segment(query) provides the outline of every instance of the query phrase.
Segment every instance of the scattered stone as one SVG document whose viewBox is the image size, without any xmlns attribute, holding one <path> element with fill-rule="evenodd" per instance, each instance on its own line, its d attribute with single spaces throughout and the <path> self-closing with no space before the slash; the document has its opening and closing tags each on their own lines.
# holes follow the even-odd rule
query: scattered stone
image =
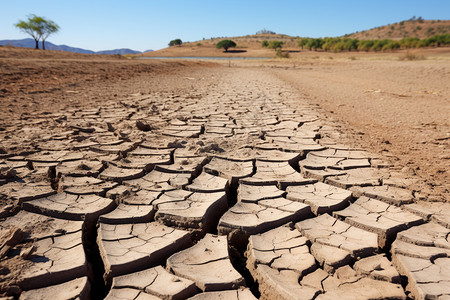
<svg viewBox="0 0 450 300">
<path fill-rule="evenodd" d="M 10 250 L 16 245 L 23 241 L 24 234 L 20 228 L 10 228 L 9 232 L 1 237 L 0 252 L 0 258 L 3 258 L 8 252 Z"/>
<path fill-rule="evenodd" d="M 152 127 L 148 124 L 144 122 L 137 120 L 136 122 L 136 126 L 139 130 L 144 131 L 148 131 L 152 130 Z"/>
</svg>

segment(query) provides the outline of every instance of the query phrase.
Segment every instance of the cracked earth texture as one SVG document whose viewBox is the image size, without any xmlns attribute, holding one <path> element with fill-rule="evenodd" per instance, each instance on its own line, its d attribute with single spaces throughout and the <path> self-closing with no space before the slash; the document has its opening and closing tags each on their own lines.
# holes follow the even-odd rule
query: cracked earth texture
<svg viewBox="0 0 450 300">
<path fill-rule="evenodd" d="M 103 101 L 97 100 L 86 107 L 67 105 L 58 110 L 34 113 L 25 117 L 1 121 L 6 127 L 0 133 L 2 177 L 0 183 L 3 204 L 1 212 L 1 290 L 4 296 L 26 299 L 238 299 L 445 299 L 450 297 L 450 204 L 418 201 L 402 176 L 385 158 L 362 149 L 354 149 L 342 143 L 337 124 L 326 118 L 316 106 L 309 105 L 286 83 L 258 69 L 223 69 L 218 76 L 211 71 L 196 81 L 188 77 L 169 83 L 185 93 L 170 91 L 139 93 Z"/>
</svg>

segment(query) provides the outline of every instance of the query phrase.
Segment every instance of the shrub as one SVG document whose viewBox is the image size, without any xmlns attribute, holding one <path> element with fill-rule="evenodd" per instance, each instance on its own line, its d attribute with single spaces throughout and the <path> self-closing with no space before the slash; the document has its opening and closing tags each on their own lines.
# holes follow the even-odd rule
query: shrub
<svg viewBox="0 0 450 300">
<path fill-rule="evenodd" d="M 324 44 L 324 40 L 323 39 L 315 38 L 313 39 L 309 39 L 307 45 L 306 43 L 306 47 L 310 50 L 314 49 L 316 51 L 317 49 L 321 49 L 323 44 Z"/>
<path fill-rule="evenodd" d="M 262 46 L 263 48 L 267 48 L 269 44 L 270 43 L 266 40 L 262 41 Z"/>
<path fill-rule="evenodd" d="M 344 46 L 345 50 L 349 51 L 356 50 L 357 50 L 358 46 L 358 40 L 356 39 L 348 39 L 344 40 Z"/>
<path fill-rule="evenodd" d="M 401 39 L 399 43 L 401 48 L 412 48 L 416 47 L 416 46 L 420 40 L 419 38 L 414 38 L 409 37 Z"/>
<path fill-rule="evenodd" d="M 423 60 L 426 58 L 422 55 L 419 55 L 408 51 L 403 55 L 399 57 L 399 60 L 407 60 L 411 61 L 416 60 Z"/>
<path fill-rule="evenodd" d="M 180 39 L 173 39 L 175 40 L 171 40 L 168 45 L 171 47 L 171 46 L 182 45 L 182 40 Z"/>
<path fill-rule="evenodd" d="M 303 50 L 304 46 L 306 46 L 309 40 L 309 38 L 301 38 L 298 42 L 298 46 L 302 48 Z"/>
<path fill-rule="evenodd" d="M 282 48 L 282 47 L 284 43 L 280 41 L 273 40 L 271 41 L 270 41 L 267 47 L 271 49 L 277 50 Z"/>
<path fill-rule="evenodd" d="M 382 50 L 385 51 L 390 50 L 394 50 L 400 48 L 400 43 L 397 41 L 389 40 L 384 46 L 383 44 Z"/>
</svg>

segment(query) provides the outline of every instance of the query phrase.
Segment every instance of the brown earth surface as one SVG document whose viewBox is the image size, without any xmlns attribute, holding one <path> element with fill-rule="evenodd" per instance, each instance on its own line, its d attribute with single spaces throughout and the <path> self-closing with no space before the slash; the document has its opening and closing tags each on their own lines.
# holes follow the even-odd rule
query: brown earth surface
<svg viewBox="0 0 450 300">
<path fill-rule="evenodd" d="M 118 56 L 93 56 L 54 51 L 38 51 L 16 48 L 0 47 L 0 96 L 3 106 L 1 127 L 8 127 L 8 119 L 17 118 L 18 114 L 30 114 L 45 111 L 54 112 L 70 103 L 76 107 L 90 107 L 100 104 L 104 100 L 124 97 L 130 94 L 146 94 L 157 91 L 174 92 L 194 84 L 191 73 L 200 72 L 204 77 L 200 83 L 220 76 L 219 62 L 226 67 L 245 68 L 256 68 L 271 73 L 299 90 L 299 97 L 319 106 L 349 131 L 346 142 L 391 158 L 397 167 L 421 179 L 420 187 L 414 186 L 414 190 L 433 195 L 431 199 L 449 200 L 450 119 L 449 48 L 427 49 L 413 53 L 429 59 L 413 61 L 399 61 L 407 52 L 382 54 L 350 53 L 332 54 L 311 52 L 295 53 L 290 60 L 226 61 L 221 62 L 181 60 L 175 61 L 153 60 L 131 60 Z M 214 52 L 208 51 L 205 56 L 216 56 Z"/>
<path fill-rule="evenodd" d="M 429 49 L 416 54 L 429 59 L 399 60 L 405 52 L 381 54 L 353 53 L 334 54 L 309 52 L 294 53 L 291 59 L 226 61 L 187 60 L 142 60 L 0 47 L 0 239 L 0 296 L 47 298 L 55 291 L 68 291 L 60 297 L 86 299 L 156 297 L 165 298 L 252 297 L 327 299 L 345 298 L 398 299 L 449 296 L 449 217 L 450 62 L 448 49 Z"/>
</svg>

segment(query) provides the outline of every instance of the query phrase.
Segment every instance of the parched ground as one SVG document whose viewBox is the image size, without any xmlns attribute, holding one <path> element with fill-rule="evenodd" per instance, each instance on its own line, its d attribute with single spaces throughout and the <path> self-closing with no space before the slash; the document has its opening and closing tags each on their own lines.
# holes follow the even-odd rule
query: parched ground
<svg viewBox="0 0 450 300">
<path fill-rule="evenodd" d="M 0 237 L 0 293 L 24 299 L 55 298 L 60 299 L 135 299 L 141 298 L 205 299 L 223 297 L 234 299 L 334 299 L 339 298 L 387 299 L 449 297 L 450 231 L 448 169 L 449 149 L 448 98 L 449 60 L 414 61 L 312 58 L 303 60 L 216 63 L 197 61 L 149 61 L 5 48 L 0 48 L 0 169 Z"/>
</svg>

